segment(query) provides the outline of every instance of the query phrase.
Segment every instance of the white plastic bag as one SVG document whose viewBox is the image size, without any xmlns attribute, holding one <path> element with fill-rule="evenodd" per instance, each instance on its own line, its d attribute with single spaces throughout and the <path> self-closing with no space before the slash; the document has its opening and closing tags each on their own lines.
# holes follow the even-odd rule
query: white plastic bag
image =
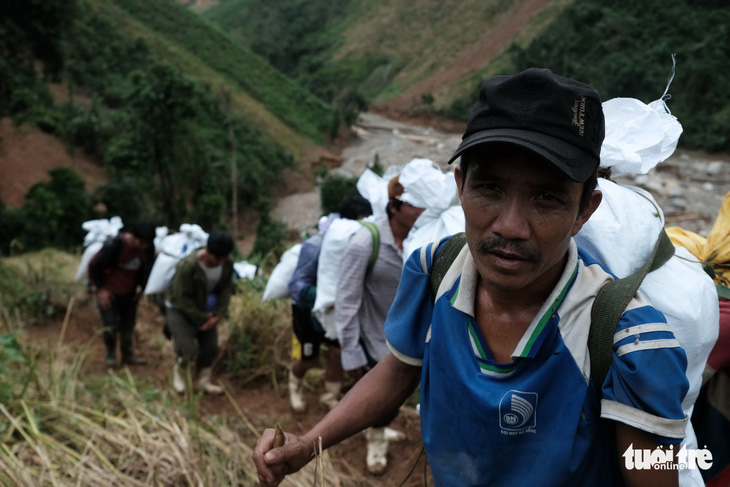
<svg viewBox="0 0 730 487">
<path fill-rule="evenodd" d="M 160 242 L 159 251 L 151 270 L 144 294 L 153 294 L 164 292 L 171 286 L 177 263 L 196 249 L 202 248 L 207 244 L 208 234 L 198 224 L 181 224 L 179 232 L 165 236 Z"/>
<path fill-rule="evenodd" d="M 389 166 L 382 177 L 378 175 L 369 169 L 365 170 L 356 183 L 356 187 L 361 196 L 369 201 L 373 211 L 372 218 L 379 218 L 386 215 L 386 207 L 389 201 L 388 194 L 388 185 L 391 179 L 400 173 L 401 166 Z"/>
<path fill-rule="evenodd" d="M 246 261 L 241 261 L 233 263 L 234 270 L 239 279 L 246 279 L 250 280 L 254 278 L 256 274 L 257 270 L 257 266 L 251 264 Z"/>
<path fill-rule="evenodd" d="M 320 253 L 317 272 L 317 292 L 313 310 L 324 310 L 334 305 L 340 264 L 345 248 L 351 236 L 363 226 L 356 221 L 342 218 L 333 222 L 324 236 Z"/>
<path fill-rule="evenodd" d="M 110 219 L 100 219 L 87 221 L 82 224 L 82 228 L 87 231 L 84 241 L 85 250 L 82 254 L 81 260 L 76 272 L 74 279 L 78 281 L 84 278 L 88 275 L 88 266 L 92 258 L 102 247 L 104 242 L 109 239 L 116 237 L 123 226 L 122 219 L 116 215 Z"/>
<path fill-rule="evenodd" d="M 279 262 L 274 268 L 267 282 L 262 298 L 262 302 L 278 299 L 286 298 L 290 296 L 288 283 L 296 268 L 302 244 L 298 243 L 286 250 L 283 254 Z"/>
<path fill-rule="evenodd" d="M 664 314 L 677 339 L 686 353 L 688 360 L 686 375 L 691 385 L 682 405 L 685 414 L 691 417 L 691 409 L 699 393 L 705 364 L 718 335 L 719 311 L 714 283 L 686 249 L 677 248 L 674 256 L 658 269 L 647 274 L 638 291 Z M 603 194 L 603 202 L 575 237 L 576 243 L 620 278 L 628 276 L 640 267 L 650 256 L 659 233 L 664 223 L 663 213 L 652 196 L 641 189 L 617 184 L 599 178 L 599 188 Z M 687 422 L 684 444 L 689 448 L 697 448 L 695 435 L 691 423 Z M 681 476 L 691 476 L 694 472 L 684 472 Z"/>
<path fill-rule="evenodd" d="M 601 167 L 611 167 L 612 177 L 628 174 L 645 174 L 660 162 L 667 159 L 675 150 L 682 131 L 681 125 L 668 109 L 662 100 L 657 100 L 647 105 L 637 99 L 629 98 L 614 98 L 603 103 L 603 109 L 606 122 L 606 135 L 601 150 Z"/>
<path fill-rule="evenodd" d="M 405 262 L 413 251 L 430 243 L 438 241 L 447 236 L 465 231 L 465 217 L 461 206 L 455 205 L 444 211 L 428 210 L 424 211 L 403 243 L 403 257 Z"/>
</svg>

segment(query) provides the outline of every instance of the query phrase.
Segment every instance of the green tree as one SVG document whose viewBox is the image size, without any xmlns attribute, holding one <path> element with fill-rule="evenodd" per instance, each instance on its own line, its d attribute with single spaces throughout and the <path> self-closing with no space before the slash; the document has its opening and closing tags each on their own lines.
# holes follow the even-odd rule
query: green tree
<svg viewBox="0 0 730 487">
<path fill-rule="evenodd" d="M 91 216 L 89 199 L 84 190 L 84 181 L 72 170 L 65 167 L 58 167 L 49 171 L 50 181 L 36 184 L 28 191 L 25 202 L 20 211 L 22 217 L 23 225 L 19 238 L 25 250 L 36 249 L 51 246 L 62 248 L 72 248 L 83 242 L 84 232 L 81 225 Z"/>
</svg>

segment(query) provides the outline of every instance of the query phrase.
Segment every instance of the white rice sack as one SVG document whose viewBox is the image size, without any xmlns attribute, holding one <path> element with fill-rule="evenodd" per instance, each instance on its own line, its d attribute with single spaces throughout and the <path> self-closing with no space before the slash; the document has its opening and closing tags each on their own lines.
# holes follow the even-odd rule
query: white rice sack
<svg viewBox="0 0 730 487">
<path fill-rule="evenodd" d="M 197 225 L 183 224 L 180 228 L 180 232 L 171 234 L 164 237 L 159 244 L 159 251 L 152 268 L 143 294 L 153 294 L 164 292 L 171 286 L 177 263 L 183 258 L 195 250 L 204 247 L 207 242 L 208 234 Z"/>
<path fill-rule="evenodd" d="M 262 302 L 278 299 L 286 298 L 290 296 L 288 283 L 296 268 L 301 248 L 301 243 L 298 243 L 286 250 L 283 254 L 279 262 L 274 268 L 267 282 L 262 298 Z"/>
<path fill-rule="evenodd" d="M 630 98 L 614 98 L 603 103 L 603 109 L 606 122 L 606 134 L 601 150 L 601 167 L 611 167 L 612 176 L 631 174 L 645 174 L 659 163 L 667 159 L 675 151 L 682 128 L 676 117 L 672 116 L 663 100 L 657 100 L 647 105 L 636 99 Z"/>
<path fill-rule="evenodd" d="M 400 174 L 399 183 L 404 187 L 404 193 L 401 198 L 405 202 L 417 207 L 436 210 L 440 212 L 451 207 L 458 193 L 453 173 L 445 173 L 432 161 L 428 159 L 417 158 L 410 161 L 403 169 Z"/>
<path fill-rule="evenodd" d="M 85 249 L 82 255 L 80 264 L 76 272 L 75 277 L 75 281 L 79 281 L 88 276 L 88 266 L 94 256 L 103 246 L 103 241 L 97 241 L 88 245 Z"/>
<path fill-rule="evenodd" d="M 88 246 L 93 243 L 106 241 L 108 238 L 117 236 L 119 232 L 124 226 L 120 217 L 115 216 L 109 219 L 100 219 L 87 221 L 82 224 L 82 228 L 88 232 L 84 239 L 84 247 Z"/>
<path fill-rule="evenodd" d="M 388 194 L 388 184 L 391 179 L 400 173 L 401 166 L 389 166 L 382 177 L 367 168 L 356 182 L 356 187 L 360 195 L 369 201 L 373 212 L 372 217 L 379 218 L 386 215 L 386 207 L 389 201 Z"/>
<path fill-rule="evenodd" d="M 690 384 L 690 388 L 683 402 L 683 411 L 689 416 L 700 389 L 705 363 L 719 333 L 719 311 L 714 283 L 691 254 L 683 248 L 677 248 L 674 255 L 663 266 L 647 275 L 638 291 L 664 314 L 677 339 L 686 352 L 688 363 L 686 374 Z M 628 276 L 640 267 L 650 256 L 664 221 L 663 213 L 651 195 L 641 189 L 620 185 L 601 179 L 598 186 L 603 193 L 603 200 L 598 209 L 575 237 L 577 244 L 588 252 L 620 278 Z M 697 448 L 692 424 L 687 422 L 685 443 L 688 448 Z M 684 472 L 683 477 L 691 476 L 693 472 Z"/>
<path fill-rule="evenodd" d="M 363 226 L 356 221 L 342 218 L 332 223 L 324 236 L 320 253 L 317 275 L 317 293 L 313 310 L 324 310 L 329 307 L 334 306 L 341 259 L 350 236 Z"/>
<path fill-rule="evenodd" d="M 403 253 L 404 263 L 413 251 L 428 244 L 439 240 L 447 236 L 465 231 L 465 218 L 462 207 L 457 205 L 451 207 L 444 211 L 438 212 L 435 210 L 426 210 L 421 214 L 406 238 L 403 243 Z"/>
</svg>

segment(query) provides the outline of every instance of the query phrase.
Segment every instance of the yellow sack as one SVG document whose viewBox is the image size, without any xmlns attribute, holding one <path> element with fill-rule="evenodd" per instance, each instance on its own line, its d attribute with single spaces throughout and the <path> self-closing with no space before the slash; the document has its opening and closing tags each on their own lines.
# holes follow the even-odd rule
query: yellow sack
<svg viewBox="0 0 730 487">
<path fill-rule="evenodd" d="M 684 247 L 702 262 L 711 264 L 715 273 L 715 283 L 722 286 L 730 287 L 730 192 L 725 197 L 719 213 L 709 235 L 705 238 L 697 234 L 678 227 L 668 227 L 666 231 L 674 245 Z"/>
</svg>

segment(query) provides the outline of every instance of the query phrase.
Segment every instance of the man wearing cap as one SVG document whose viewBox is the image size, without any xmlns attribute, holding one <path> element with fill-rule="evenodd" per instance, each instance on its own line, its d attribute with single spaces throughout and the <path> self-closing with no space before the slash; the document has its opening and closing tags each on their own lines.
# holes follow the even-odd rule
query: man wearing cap
<svg viewBox="0 0 730 487">
<path fill-rule="evenodd" d="M 217 326 L 223 318 L 228 317 L 228 308 L 233 289 L 233 264 L 230 255 L 235 245 L 230 235 L 224 231 L 216 230 L 209 234 L 206 247 L 193 252 L 181 260 L 177 265 L 168 300 L 166 317 L 173 340 L 176 358 L 173 370 L 173 389 L 179 393 L 185 393 L 186 381 L 181 371 L 195 359 L 198 373 L 197 389 L 206 393 L 220 394 L 224 391 L 212 382 L 212 365 L 218 352 L 218 339 Z"/>
<path fill-rule="evenodd" d="M 120 232 L 115 238 L 108 240 L 90 262 L 88 267 L 89 277 L 96 290 L 97 302 L 104 327 L 103 336 L 107 352 L 105 362 L 108 367 L 116 364 L 116 350 L 117 336 L 119 334 L 122 363 L 130 365 L 146 364 L 144 358 L 133 352 L 133 337 L 139 299 L 147 282 L 154 259 L 154 250 L 155 226 L 149 221 L 137 221 L 128 230 Z"/>
<path fill-rule="evenodd" d="M 262 485 L 277 485 L 285 475 L 307 463 L 319 436 L 325 448 L 390 414 L 421 384 L 421 429 L 435 485 L 677 485 L 676 469 L 642 469 L 634 454 L 669 450 L 682 441 L 686 420 L 680 405 L 689 387 L 685 375 L 686 357 L 662 315 L 638 294 L 629 304 L 618 325 L 614 341 L 613 364 L 603 384 L 593 384 L 587 346 L 592 302 L 601 286 L 613 278 L 571 239 L 599 206 L 602 194 L 594 189 L 605 123 L 598 93 L 589 86 L 542 69 L 529 69 L 517 75 L 492 77 L 482 84 L 462 142 L 451 160 L 462 158 L 455 174 L 466 222 L 466 244 L 444 277 L 435 297 L 430 292 L 430 270 L 445 241 L 432 243 L 410 256 L 385 326 L 390 354 L 357 384 L 330 414 L 302 437 L 287 436 L 286 446 L 269 451 L 272 432 L 264 433 L 253 455 Z"/>
</svg>

